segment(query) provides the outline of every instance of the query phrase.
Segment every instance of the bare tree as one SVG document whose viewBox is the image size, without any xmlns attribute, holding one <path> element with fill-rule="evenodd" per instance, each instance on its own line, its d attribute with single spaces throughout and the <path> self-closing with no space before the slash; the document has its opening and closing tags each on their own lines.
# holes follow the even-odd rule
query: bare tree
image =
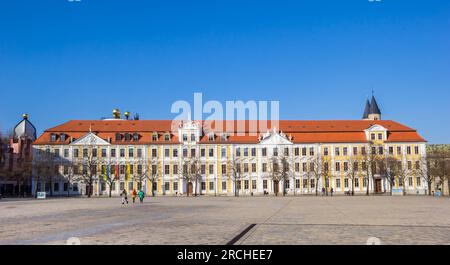
<svg viewBox="0 0 450 265">
<path fill-rule="evenodd" d="M 449 187 L 447 188 L 450 190 L 450 150 L 448 146 L 442 145 L 434 145 L 429 147 L 429 153 L 427 156 L 429 160 L 428 164 L 429 168 L 429 175 L 433 176 L 433 180 L 435 180 L 435 184 L 441 189 L 443 194 L 445 181 L 447 181 Z"/>
<path fill-rule="evenodd" d="M 230 168 L 232 172 L 233 181 L 234 185 L 234 193 L 236 197 L 239 196 L 239 191 L 237 183 L 242 181 L 243 176 L 242 173 L 242 159 L 234 155 L 230 165 Z"/>
<path fill-rule="evenodd" d="M 377 147 L 382 147 L 376 145 L 371 141 L 370 141 L 363 147 L 362 156 L 363 170 L 365 171 L 366 187 L 366 195 L 369 196 L 370 194 L 370 184 L 373 179 L 373 175 L 375 174 L 377 167 L 377 161 L 379 161 L 379 157 L 377 157 Z"/>
<path fill-rule="evenodd" d="M 38 183 L 44 182 L 44 189 L 45 191 L 45 186 L 49 180 L 53 179 L 53 175 L 55 174 L 55 166 L 53 153 L 52 155 L 49 150 L 42 150 L 38 149 L 34 158 L 33 166 L 34 178 L 36 184 L 34 192 L 35 196 L 37 196 L 38 188 Z"/>
<path fill-rule="evenodd" d="M 92 197 L 91 196 L 93 192 L 93 185 L 98 176 L 98 168 L 99 162 L 96 155 L 94 155 L 93 148 L 95 148 L 96 147 L 88 146 L 84 152 L 83 150 L 83 157 L 81 161 L 82 169 L 82 173 L 80 176 L 82 181 L 86 186 L 86 190 L 88 197 Z"/>
<path fill-rule="evenodd" d="M 314 181 L 315 195 L 318 196 L 318 184 L 320 179 L 325 171 L 326 163 L 323 162 L 324 158 L 317 152 L 314 156 L 310 156 L 308 160 L 309 165 L 308 166 L 308 182 L 310 182 L 312 178 Z"/>
<path fill-rule="evenodd" d="M 136 160 L 137 170 L 136 174 L 134 174 L 134 177 L 135 179 L 138 183 L 138 188 L 139 186 L 141 190 L 142 188 L 142 183 L 149 178 L 148 174 L 150 170 L 149 164 L 147 159 L 141 157 Z"/>
<path fill-rule="evenodd" d="M 185 157 L 182 161 L 182 177 L 184 181 L 186 184 L 187 196 L 189 196 L 189 188 L 193 181 L 195 184 L 194 196 L 197 196 L 198 183 L 201 179 L 201 175 L 200 172 L 201 168 L 200 161 L 197 157 Z M 200 190 L 200 194 L 201 196 L 201 192 Z"/>
<path fill-rule="evenodd" d="M 279 188 L 279 184 L 282 180 L 283 176 L 282 173 L 282 169 L 280 169 L 280 164 L 277 157 L 274 156 L 270 158 L 268 162 L 268 174 L 269 176 L 272 180 L 274 188 L 274 192 L 276 196 L 278 196 Z"/>
<path fill-rule="evenodd" d="M 360 176 L 361 172 L 361 159 L 358 157 L 353 156 L 355 155 L 351 155 L 349 159 L 348 171 L 346 173 L 346 177 L 348 177 L 351 181 L 351 195 L 354 196 L 355 190 L 355 180 Z"/>
</svg>

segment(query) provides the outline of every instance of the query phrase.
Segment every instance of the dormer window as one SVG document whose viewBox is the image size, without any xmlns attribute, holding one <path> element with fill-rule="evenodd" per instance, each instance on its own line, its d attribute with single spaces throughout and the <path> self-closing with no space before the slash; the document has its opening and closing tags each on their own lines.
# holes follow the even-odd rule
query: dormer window
<svg viewBox="0 0 450 265">
<path fill-rule="evenodd" d="M 152 141 L 157 141 L 158 139 L 158 134 L 157 133 L 153 133 L 152 137 Z"/>
<path fill-rule="evenodd" d="M 214 141 L 215 140 L 215 136 L 214 133 L 209 133 L 208 136 L 208 141 Z"/>
<path fill-rule="evenodd" d="M 138 133 L 134 133 L 133 136 L 133 141 L 136 141 L 136 143 L 139 139 L 139 134 Z"/>
<path fill-rule="evenodd" d="M 378 140 L 383 140 L 383 135 L 384 134 L 380 133 L 378 135 Z"/>
<path fill-rule="evenodd" d="M 221 140 L 223 141 L 227 141 L 227 136 L 225 133 L 221 135 Z"/>
<path fill-rule="evenodd" d="M 125 133 L 125 141 L 130 141 L 131 139 L 131 135 L 129 133 Z"/>
<path fill-rule="evenodd" d="M 375 133 L 371 133 L 371 140 L 375 140 L 376 138 Z"/>
<path fill-rule="evenodd" d="M 122 135 L 120 133 L 116 133 L 115 136 L 116 141 L 121 141 L 122 139 Z"/>
<path fill-rule="evenodd" d="M 50 137 L 50 140 L 51 142 L 55 142 L 57 138 L 56 134 L 54 134 L 52 133 Z"/>
<path fill-rule="evenodd" d="M 62 133 L 60 136 L 60 140 L 61 142 L 65 142 L 66 138 L 66 134 Z"/>
<path fill-rule="evenodd" d="M 164 139 L 166 141 L 170 141 L 170 134 L 165 134 Z"/>
</svg>

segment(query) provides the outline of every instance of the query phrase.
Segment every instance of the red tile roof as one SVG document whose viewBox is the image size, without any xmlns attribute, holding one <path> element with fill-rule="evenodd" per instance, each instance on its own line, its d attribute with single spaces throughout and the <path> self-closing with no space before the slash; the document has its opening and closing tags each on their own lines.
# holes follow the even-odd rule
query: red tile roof
<svg viewBox="0 0 450 265">
<path fill-rule="evenodd" d="M 292 136 L 293 143 L 341 143 L 366 142 L 364 130 L 376 124 L 383 126 L 388 130 L 388 138 L 387 142 L 425 142 L 425 140 L 418 134 L 416 130 L 393 121 L 387 120 L 376 121 L 368 120 L 331 120 L 309 121 L 280 120 L 277 129 L 282 131 L 288 136 Z M 164 141 L 164 134 L 171 131 L 172 120 L 73 120 L 46 130 L 34 143 L 35 145 L 58 144 L 62 142 L 50 142 L 50 136 L 52 133 L 59 134 L 64 133 L 67 135 L 65 144 L 69 144 L 70 138 L 78 139 L 87 133 L 91 130 L 103 139 L 107 140 L 111 139 L 113 144 L 132 144 L 137 142 L 115 142 L 115 133 L 139 133 L 139 137 L 138 144 L 173 144 L 178 143 L 178 139 L 177 135 L 171 135 L 171 141 Z M 257 143 L 259 134 L 265 133 L 268 129 L 256 129 L 256 135 L 249 134 L 254 130 L 249 130 L 249 121 L 242 121 L 241 127 L 237 126 L 239 121 L 223 121 L 223 126 L 230 136 L 226 143 Z M 259 121 L 257 128 L 261 125 L 264 128 L 272 128 L 271 122 L 267 120 L 267 127 L 264 122 Z M 200 143 L 211 143 L 205 133 Z M 152 136 L 154 132 L 158 132 L 158 141 L 153 141 Z M 220 134 L 214 138 L 216 143 L 221 141 Z M 235 135 L 239 132 L 245 132 L 244 136 Z M 173 125 L 178 126 L 178 121 Z"/>
</svg>

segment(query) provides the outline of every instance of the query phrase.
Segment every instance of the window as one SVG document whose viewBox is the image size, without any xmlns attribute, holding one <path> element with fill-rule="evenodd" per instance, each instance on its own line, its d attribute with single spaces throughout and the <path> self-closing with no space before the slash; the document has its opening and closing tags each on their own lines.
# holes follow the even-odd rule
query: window
<svg viewBox="0 0 450 265">
<path fill-rule="evenodd" d="M 111 157 L 115 158 L 116 156 L 116 149 L 111 149 L 110 151 L 111 155 L 110 153 Z"/>
<path fill-rule="evenodd" d="M 419 147 L 417 146 L 414 147 L 415 153 L 417 156 L 419 153 Z"/>
<path fill-rule="evenodd" d="M 122 139 L 122 135 L 120 133 L 116 133 L 115 136 L 115 140 L 117 141 L 121 141 Z"/>
<path fill-rule="evenodd" d="M 164 150 L 165 157 L 170 157 L 170 148 L 169 150 L 168 148 Z"/>
<path fill-rule="evenodd" d="M 201 188 L 203 191 L 206 190 L 206 182 L 201 182 Z"/>
<path fill-rule="evenodd" d="M 358 155 L 358 147 L 353 147 L 353 153 L 354 155 Z"/>
<path fill-rule="evenodd" d="M 358 162 L 354 162 L 353 165 L 353 171 L 356 172 L 359 170 L 359 163 Z"/>
<path fill-rule="evenodd" d="M 101 155 L 102 157 L 106 157 L 106 148 L 102 148 L 101 151 Z"/>
<path fill-rule="evenodd" d="M 257 187 L 256 180 L 252 180 L 252 190 L 256 190 Z"/>
<path fill-rule="evenodd" d="M 139 134 L 137 133 L 133 133 L 133 141 L 136 141 L 136 143 L 139 139 Z"/>
<path fill-rule="evenodd" d="M 284 148 L 284 156 L 289 156 L 289 148 Z"/>
<path fill-rule="evenodd" d="M 178 149 L 176 148 L 174 149 L 173 150 L 173 157 L 178 157 Z"/>
<path fill-rule="evenodd" d="M 221 167 L 222 174 L 226 174 L 227 172 L 226 164 L 222 164 Z"/>
<path fill-rule="evenodd" d="M 239 190 L 241 189 L 241 181 L 237 181 L 236 184 L 236 189 Z"/>
<path fill-rule="evenodd" d="M 307 152 L 307 148 L 305 147 L 303 147 L 302 150 L 302 156 L 306 156 Z"/>
<path fill-rule="evenodd" d="M 367 179 L 365 176 L 363 179 L 363 186 L 364 188 L 367 187 Z"/>
<path fill-rule="evenodd" d="M 226 134 L 222 134 L 221 137 L 221 141 L 225 142 L 226 140 L 227 142 L 227 135 Z"/>
<path fill-rule="evenodd" d="M 97 148 L 93 148 L 92 151 L 92 155 L 93 157 L 97 157 Z"/>
<path fill-rule="evenodd" d="M 226 181 L 222 181 L 222 185 L 221 186 L 223 187 L 221 187 L 224 192 L 227 188 Z"/>
<path fill-rule="evenodd" d="M 407 166 L 408 170 L 412 170 L 412 162 L 411 161 L 407 161 Z"/>
<path fill-rule="evenodd" d="M 209 174 L 214 174 L 214 165 L 209 165 Z"/>
<path fill-rule="evenodd" d="M 226 148 L 222 148 L 221 151 L 221 157 L 226 157 L 227 156 L 226 153 Z"/>
<path fill-rule="evenodd" d="M 410 155 L 411 153 L 411 148 L 409 145 L 407 148 L 407 155 Z"/>
<path fill-rule="evenodd" d="M 307 167 L 307 163 L 305 162 L 303 163 L 302 164 L 302 170 L 303 172 L 307 172 L 308 171 Z"/>
<path fill-rule="evenodd" d="M 315 188 L 315 181 L 316 180 L 312 179 L 310 181 L 310 188 L 313 188 L 311 189 Z"/>
<path fill-rule="evenodd" d="M 66 133 L 65 135 L 64 133 L 60 135 L 60 142 L 65 142 L 66 138 Z"/>
<path fill-rule="evenodd" d="M 183 149 L 183 157 L 188 157 L 188 150 L 187 149 Z"/>
<path fill-rule="evenodd" d="M 299 156 L 299 149 L 297 146 L 294 150 L 294 154 L 295 156 Z"/>
<path fill-rule="evenodd" d="M 314 156 L 314 148 L 312 147 L 310 147 L 310 156 Z"/>
<path fill-rule="evenodd" d="M 74 192 L 78 192 L 78 183 L 73 183 L 72 185 L 72 189 Z"/>
<path fill-rule="evenodd" d="M 415 164 L 415 168 L 416 170 L 420 170 L 420 161 L 416 161 Z"/>
<path fill-rule="evenodd" d="M 267 163 L 263 163 L 262 166 L 262 172 L 267 172 Z"/>
<path fill-rule="evenodd" d="M 59 149 L 54 149 L 54 155 L 55 157 L 59 157 Z"/>
<path fill-rule="evenodd" d="M 209 148 L 209 157 L 214 157 L 214 149 L 213 148 Z"/>
<path fill-rule="evenodd" d="M 328 147 L 325 147 L 324 150 L 324 156 L 328 156 L 329 154 Z"/>
<path fill-rule="evenodd" d="M 252 163 L 252 172 L 255 173 L 256 171 L 256 163 Z"/>
<path fill-rule="evenodd" d="M 196 149 L 192 148 L 191 151 L 191 157 L 195 157 L 196 155 Z"/>
<path fill-rule="evenodd" d="M 307 188 L 308 184 L 308 179 L 303 179 L 303 188 Z"/>
<path fill-rule="evenodd" d="M 166 175 L 170 174 L 170 165 L 165 165 L 165 173 Z"/>
<path fill-rule="evenodd" d="M 340 156 L 340 149 L 341 148 L 337 147 L 335 149 L 335 154 L 336 156 Z"/>
<path fill-rule="evenodd" d="M 208 136 L 208 140 L 210 141 L 214 141 L 215 140 L 215 136 L 214 133 L 210 133 Z"/>
<path fill-rule="evenodd" d="M 251 153 L 252 157 L 256 157 L 256 148 L 252 148 L 251 151 Z"/>
<path fill-rule="evenodd" d="M 164 185 L 164 190 L 166 191 L 170 191 L 170 182 L 165 182 Z"/>
<path fill-rule="evenodd" d="M 340 162 L 337 162 L 335 163 L 336 171 L 340 171 Z"/>
<path fill-rule="evenodd" d="M 153 133 L 152 136 L 152 141 L 158 141 L 158 134 L 157 133 Z"/>
<path fill-rule="evenodd" d="M 343 155 L 346 156 L 348 155 L 348 149 L 349 148 L 345 147 L 343 149 Z"/>
<path fill-rule="evenodd" d="M 142 165 L 137 165 L 137 173 L 138 175 L 142 175 Z"/>
<path fill-rule="evenodd" d="M 298 189 L 300 188 L 300 179 L 296 179 L 295 182 L 295 188 Z"/>
<path fill-rule="evenodd" d="M 285 182 L 285 187 L 283 188 L 288 189 L 290 188 L 290 182 L 291 181 L 287 180 Z"/>
<path fill-rule="evenodd" d="M 379 155 L 383 155 L 384 153 L 384 148 L 382 147 L 377 148 L 379 149 L 378 152 Z"/>
<path fill-rule="evenodd" d="M 53 191 L 58 192 L 59 192 L 59 183 L 54 183 L 54 187 Z"/>
<path fill-rule="evenodd" d="M 389 146 L 389 152 L 388 150 L 389 154 L 389 155 L 393 155 L 394 153 L 394 148 L 391 146 Z"/>
<path fill-rule="evenodd" d="M 274 148 L 273 149 L 273 156 L 278 156 L 278 148 L 276 147 Z"/>
<path fill-rule="evenodd" d="M 347 172 L 348 170 L 348 162 L 344 162 L 344 171 Z"/>
<path fill-rule="evenodd" d="M 264 148 L 262 148 L 262 155 L 263 157 L 267 156 L 267 150 L 264 146 Z"/>
<path fill-rule="evenodd" d="M 158 149 L 154 148 L 152 150 L 152 157 L 156 158 L 157 156 L 157 150 Z"/>
<path fill-rule="evenodd" d="M 205 175 L 206 173 L 206 165 L 202 164 L 200 168 L 200 174 Z"/>
<path fill-rule="evenodd" d="M 408 186 L 412 187 L 413 185 L 413 178 L 412 177 L 408 177 Z"/>
<path fill-rule="evenodd" d="M 383 135 L 384 134 L 380 133 L 378 135 L 378 140 L 383 140 Z"/>
<path fill-rule="evenodd" d="M 196 140 L 195 134 L 191 134 L 191 141 L 193 142 L 197 141 Z"/>
<path fill-rule="evenodd" d="M 142 150 L 143 149 L 139 148 L 137 150 L 137 156 L 138 158 L 142 157 Z"/>
<path fill-rule="evenodd" d="M 88 157 L 88 150 L 89 149 L 85 148 L 83 150 L 83 156 L 84 158 Z"/>
<path fill-rule="evenodd" d="M 174 182 L 173 185 L 173 189 L 174 191 L 178 191 L 178 182 Z"/>
<path fill-rule="evenodd" d="M 248 164 L 246 163 L 244 163 L 244 172 L 247 173 L 248 173 L 249 169 Z"/>
<path fill-rule="evenodd" d="M 55 142 L 57 137 L 56 134 L 51 134 L 50 142 L 51 140 L 51 142 Z"/>
<path fill-rule="evenodd" d="M 129 133 L 125 133 L 125 141 L 130 141 L 131 139 L 131 135 Z"/>
<path fill-rule="evenodd" d="M 64 166 L 63 169 L 63 173 L 64 175 L 68 175 L 69 173 L 69 167 L 68 166 Z"/>
<path fill-rule="evenodd" d="M 402 149 L 399 145 L 397 148 L 397 154 L 400 155 L 402 154 Z"/>
<path fill-rule="evenodd" d="M 173 174 L 178 174 L 178 165 L 173 165 Z"/>
<path fill-rule="evenodd" d="M 183 141 L 186 142 L 188 141 L 188 137 L 187 134 L 183 134 Z"/>
<path fill-rule="evenodd" d="M 215 189 L 214 186 L 214 182 L 210 181 L 209 184 L 209 190 L 211 191 Z"/>
<path fill-rule="evenodd" d="M 341 187 L 341 180 L 340 179 L 336 179 L 336 188 L 340 189 Z"/>
<path fill-rule="evenodd" d="M 122 148 L 120 150 L 120 157 L 125 157 L 125 150 L 126 149 Z"/>
<path fill-rule="evenodd" d="M 376 138 L 376 137 L 375 133 L 371 133 L 371 140 L 375 140 Z"/>
<path fill-rule="evenodd" d="M 367 151 L 366 153 L 366 148 L 364 147 L 361 148 L 361 153 L 362 155 L 366 155 Z"/>
<path fill-rule="evenodd" d="M 355 178 L 354 181 L 355 188 L 359 188 L 359 179 L 357 178 Z"/>
<path fill-rule="evenodd" d="M 267 180 L 263 180 L 263 189 L 265 189 L 266 191 L 267 187 Z"/>
<path fill-rule="evenodd" d="M 295 172 L 299 172 L 300 170 L 300 164 L 299 163 L 295 163 L 295 170 L 294 168 Z"/>
<path fill-rule="evenodd" d="M 417 186 L 421 186 L 421 178 L 420 177 L 416 177 L 416 184 Z"/>
<path fill-rule="evenodd" d="M 240 148 L 238 148 L 240 147 L 236 148 L 236 156 L 238 156 L 238 158 L 241 154 Z"/>
<path fill-rule="evenodd" d="M 170 134 L 165 134 L 164 139 L 166 142 L 170 141 Z"/>
<path fill-rule="evenodd" d="M 130 158 L 134 157 L 134 148 L 129 148 L 128 152 L 129 150 L 129 154 L 128 154 Z"/>
<path fill-rule="evenodd" d="M 205 149 L 203 148 L 199 151 L 201 151 L 200 154 L 201 157 L 205 157 Z"/>
<path fill-rule="evenodd" d="M 65 158 L 69 157 L 69 149 L 64 149 L 64 156 Z"/>
<path fill-rule="evenodd" d="M 249 180 L 245 180 L 244 183 L 244 189 L 247 190 L 249 189 Z"/>
<path fill-rule="evenodd" d="M 63 191 L 66 192 L 68 191 L 68 183 L 67 182 L 63 184 Z"/>
</svg>

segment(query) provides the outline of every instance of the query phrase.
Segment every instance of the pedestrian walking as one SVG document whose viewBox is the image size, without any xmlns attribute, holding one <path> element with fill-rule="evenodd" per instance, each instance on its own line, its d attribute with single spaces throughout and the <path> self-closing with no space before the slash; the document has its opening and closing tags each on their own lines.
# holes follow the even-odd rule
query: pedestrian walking
<svg viewBox="0 0 450 265">
<path fill-rule="evenodd" d="M 122 204 L 125 204 L 125 201 L 128 205 L 127 192 L 124 188 L 120 195 L 122 198 Z"/>
<path fill-rule="evenodd" d="M 331 196 L 333 196 L 334 189 L 332 187 L 330 191 L 331 192 Z"/>
<path fill-rule="evenodd" d="M 133 189 L 132 194 L 132 199 L 134 205 L 137 196 L 137 192 L 136 189 Z"/>
<path fill-rule="evenodd" d="M 324 197 L 325 193 L 325 188 L 322 188 L 322 194 Z"/>
<path fill-rule="evenodd" d="M 140 201 L 140 203 L 143 203 L 144 195 L 144 193 L 141 189 L 138 194 Z"/>
</svg>

